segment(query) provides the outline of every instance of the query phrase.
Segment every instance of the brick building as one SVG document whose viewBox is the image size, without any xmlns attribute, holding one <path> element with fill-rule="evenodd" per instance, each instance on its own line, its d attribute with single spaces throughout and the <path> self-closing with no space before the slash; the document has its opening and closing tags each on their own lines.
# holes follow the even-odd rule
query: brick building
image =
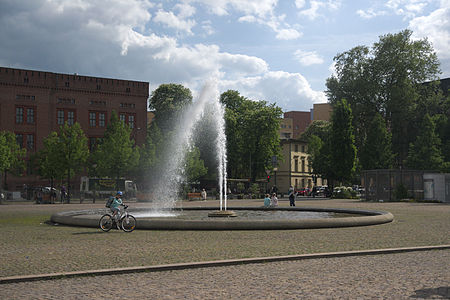
<svg viewBox="0 0 450 300">
<path fill-rule="evenodd" d="M 143 144 L 146 136 L 147 112 L 147 102 L 149 95 L 149 82 L 144 82 L 85 76 L 74 74 L 64 74 L 32 70 L 17 69 L 0 67 L 0 130 L 6 130 L 15 133 L 17 141 L 21 146 L 26 148 L 28 153 L 36 152 L 43 147 L 43 140 L 53 131 L 57 131 L 64 122 L 73 123 L 78 122 L 88 138 L 90 149 L 94 146 L 98 139 L 102 137 L 114 109 L 120 118 L 132 128 L 132 136 L 135 140 L 137 145 Z M 25 184 L 32 185 L 43 184 L 37 176 L 29 175 L 20 177 L 8 176 L 7 183 L 10 190 L 18 190 Z"/>
</svg>

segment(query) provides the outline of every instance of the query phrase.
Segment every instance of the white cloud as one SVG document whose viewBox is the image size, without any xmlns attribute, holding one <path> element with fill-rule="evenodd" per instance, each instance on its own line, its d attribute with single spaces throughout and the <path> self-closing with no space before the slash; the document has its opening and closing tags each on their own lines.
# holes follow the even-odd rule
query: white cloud
<svg viewBox="0 0 450 300">
<path fill-rule="evenodd" d="M 380 16 L 386 15 L 387 13 L 386 11 L 382 10 L 377 11 L 372 8 L 369 8 L 369 9 L 365 11 L 363 10 L 357 10 L 357 12 L 356 12 L 361 18 L 366 19 L 371 19 Z"/>
<path fill-rule="evenodd" d="M 311 52 L 309 51 L 296 50 L 294 54 L 295 59 L 301 63 L 299 64 L 305 65 L 303 66 L 308 66 L 316 64 L 322 64 L 324 61 L 322 57 L 321 57 L 314 51 Z"/>
<path fill-rule="evenodd" d="M 304 0 L 295 0 L 295 4 L 296 8 L 300 9 L 304 7 L 305 6 L 305 2 L 307 1 Z"/>
<path fill-rule="evenodd" d="M 262 19 L 251 15 L 247 15 L 240 18 L 239 19 L 240 22 L 256 23 L 267 26 L 273 30 L 276 34 L 276 38 L 280 40 L 293 40 L 298 38 L 302 36 L 302 33 L 296 30 L 297 29 L 290 28 L 289 24 L 283 22 L 285 15 L 275 16 L 271 16 L 270 18 Z"/>
<path fill-rule="evenodd" d="M 428 15 L 415 18 L 409 22 L 409 27 L 413 32 L 413 38 L 427 38 L 432 44 L 441 62 L 441 68 L 443 71 L 443 77 L 450 77 L 450 1 L 441 1 L 441 7 L 432 12 Z"/>
<path fill-rule="evenodd" d="M 242 78 L 232 81 L 223 81 L 220 86 L 223 91 L 230 89 L 238 90 L 240 94 L 253 100 L 264 100 L 270 103 L 275 103 L 286 111 L 293 110 L 309 110 L 313 103 L 322 103 L 327 101 L 325 94 L 322 92 L 312 90 L 306 79 L 300 73 L 291 73 L 279 71 L 274 72 L 272 71 L 260 76 Z"/>
<path fill-rule="evenodd" d="M 322 92 L 314 91 L 301 73 L 271 72 L 268 63 L 259 57 L 225 52 L 217 44 L 180 44 L 176 37 L 161 35 L 153 31 L 151 25 L 152 15 L 149 10 L 154 9 L 153 21 L 163 21 L 163 17 L 167 18 L 164 24 L 174 26 L 182 30 L 183 26 L 174 19 L 172 23 L 167 20 L 177 16 L 178 21 L 190 19 L 197 12 L 190 6 L 175 6 L 171 15 L 167 15 L 163 5 L 154 5 L 144 0 L 108 0 L 106 5 L 102 2 L 92 0 L 64 1 L 36 0 L 29 3 L 12 1 L 8 8 L 0 2 L 0 39 L 9 41 L 0 45 L 0 65 L 65 73 L 78 73 L 84 75 L 147 81 L 153 89 L 162 83 L 180 83 L 192 89 L 194 93 L 210 78 L 216 78 L 226 87 L 236 89 L 248 97 L 270 101 L 276 101 L 282 108 L 292 110 L 309 109 L 312 102 L 327 101 Z M 284 21 L 284 15 L 274 16 L 270 5 L 257 9 L 249 4 L 257 5 L 260 1 L 244 1 L 248 6 L 239 9 L 253 11 L 252 16 L 269 26 L 281 38 L 297 37 L 301 34 L 291 28 Z M 211 22 L 205 21 L 200 24 L 207 32 L 212 33 Z M 29 56 L 29 51 L 18 51 L 18 49 L 33 49 L 33 55 Z M 266 5 L 277 1 L 265 1 Z M 238 7 L 238 0 L 232 4 Z"/>
<path fill-rule="evenodd" d="M 341 6 L 341 0 L 324 0 L 320 1 L 316 0 L 311 0 L 310 3 L 310 7 L 307 9 L 300 10 L 299 15 L 307 17 L 308 19 L 313 20 L 319 17 L 324 17 L 324 14 L 320 12 L 323 10 L 330 11 L 334 11 L 338 10 Z M 303 8 L 304 6 L 304 2 L 300 1 L 298 4 L 296 1 L 296 4 L 297 8 Z"/>
<path fill-rule="evenodd" d="M 193 26 L 197 25 L 196 24 L 195 20 L 187 20 L 183 19 L 183 16 L 177 16 L 171 11 L 167 12 L 162 10 L 159 10 L 153 19 L 156 22 L 164 24 L 170 28 L 171 28 L 175 29 L 179 31 L 183 31 L 191 35 L 193 34 L 191 30 Z"/>
<path fill-rule="evenodd" d="M 357 14 L 361 17 L 365 19 L 370 19 L 375 17 L 388 15 L 391 14 L 401 16 L 405 19 L 409 19 L 413 18 L 422 13 L 427 6 L 436 1 L 434 0 L 390 0 L 384 3 L 380 1 L 375 3 L 370 7 L 366 10 L 357 10 Z"/>
<path fill-rule="evenodd" d="M 273 14 L 274 8 L 276 7 L 278 0 L 224 0 L 220 1 L 214 0 L 188 0 L 192 3 L 198 2 L 208 7 L 211 12 L 220 16 L 227 15 L 232 11 L 236 11 L 245 15 L 254 15 L 260 17 L 262 17 Z"/>
</svg>

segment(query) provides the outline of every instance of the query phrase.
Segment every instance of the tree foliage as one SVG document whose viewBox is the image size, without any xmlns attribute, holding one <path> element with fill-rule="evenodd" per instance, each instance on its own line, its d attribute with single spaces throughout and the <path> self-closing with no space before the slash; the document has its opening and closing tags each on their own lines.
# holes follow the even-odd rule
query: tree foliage
<svg viewBox="0 0 450 300">
<path fill-rule="evenodd" d="M 409 153 L 407 160 L 407 165 L 409 168 L 421 170 L 440 170 L 443 166 L 443 159 L 440 148 L 441 141 L 435 131 L 435 125 L 431 117 L 427 114 L 425 116 L 421 125 L 421 129 L 414 143 L 410 144 Z"/>
<path fill-rule="evenodd" d="M 34 158 L 37 169 L 38 174 L 42 177 L 50 180 L 52 189 L 54 187 L 53 183 L 55 179 L 62 179 L 66 173 L 66 169 L 63 160 L 63 154 L 61 146 L 61 141 L 59 137 L 57 132 L 51 132 L 49 136 L 43 140 L 44 148 L 37 152 Z"/>
<path fill-rule="evenodd" d="M 333 171 L 332 178 L 342 182 L 351 182 L 356 168 L 356 149 L 352 121 L 352 112 L 350 107 L 345 99 L 340 100 L 342 101 L 337 102 L 332 113 L 330 137 L 329 137 L 331 152 L 331 160 L 333 164 Z"/>
<path fill-rule="evenodd" d="M 0 134 L 0 171 L 4 176 L 5 186 L 6 184 L 6 175 L 8 172 L 14 174 L 20 174 L 25 168 L 24 158 L 26 154 L 26 149 L 22 148 L 17 144 L 16 139 L 14 133 L 7 131 L 2 131 Z"/>
<path fill-rule="evenodd" d="M 387 130 L 385 122 L 381 115 L 377 113 L 370 124 L 367 132 L 367 136 L 361 149 L 360 157 L 360 161 L 362 168 L 367 170 L 376 169 L 388 169 L 392 167 L 393 157 L 391 146 L 391 133 Z"/>
<path fill-rule="evenodd" d="M 106 130 L 102 141 L 99 145 L 94 155 L 97 166 L 97 170 L 100 176 L 110 177 L 117 179 L 125 177 L 133 172 L 138 165 L 139 159 L 139 148 L 134 146 L 134 141 L 131 137 L 131 128 L 118 118 L 117 112 L 113 111 L 110 121 Z"/>
<path fill-rule="evenodd" d="M 436 54 L 427 39 L 415 40 L 411 39 L 412 33 L 409 29 L 395 34 L 387 34 L 381 37 L 371 48 L 364 46 L 359 46 L 338 55 L 334 58 L 336 74 L 327 79 L 327 89 L 326 93 L 330 102 L 334 105 L 342 99 L 346 98 L 354 114 L 353 124 L 355 128 L 356 142 L 358 149 L 362 148 L 367 136 L 370 122 L 378 112 L 385 120 L 388 128 L 392 135 L 392 146 L 396 159 L 395 166 L 401 166 L 407 155 L 409 145 L 414 139 L 419 129 L 416 116 L 417 108 L 420 102 L 428 103 L 430 95 L 429 91 L 431 86 L 422 84 L 426 81 L 436 80 L 439 73 L 439 64 Z"/>
<path fill-rule="evenodd" d="M 242 96 L 236 91 L 229 90 L 223 93 L 220 100 L 225 106 L 226 110 L 225 114 L 226 124 L 228 168 L 229 177 L 239 178 L 245 176 L 253 180 L 264 175 L 266 169 L 271 167 L 270 162 L 271 156 L 276 156 L 280 157 L 279 129 L 282 110 L 273 104 L 268 104 L 264 101 L 252 101 Z"/>
<path fill-rule="evenodd" d="M 180 112 L 188 105 L 192 103 L 192 94 L 190 90 L 179 84 L 161 84 L 158 88 L 151 93 L 149 108 L 154 111 L 155 115 L 154 121 L 165 136 L 166 132 L 173 131 L 180 116 Z"/>
</svg>

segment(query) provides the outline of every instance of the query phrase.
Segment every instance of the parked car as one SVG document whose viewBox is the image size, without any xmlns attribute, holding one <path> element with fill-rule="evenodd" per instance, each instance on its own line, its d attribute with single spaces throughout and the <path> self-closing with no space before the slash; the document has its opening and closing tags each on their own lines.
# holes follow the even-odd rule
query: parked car
<svg viewBox="0 0 450 300">
<path fill-rule="evenodd" d="M 304 188 L 303 188 L 296 190 L 297 195 L 300 196 L 307 196 L 309 195 L 311 191 L 310 188 L 306 188 L 308 187 Z"/>
</svg>

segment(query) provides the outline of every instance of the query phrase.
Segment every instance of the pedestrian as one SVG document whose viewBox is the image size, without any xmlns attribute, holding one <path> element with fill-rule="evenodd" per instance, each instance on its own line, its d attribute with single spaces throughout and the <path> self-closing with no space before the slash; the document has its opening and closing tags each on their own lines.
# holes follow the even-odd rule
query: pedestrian
<svg viewBox="0 0 450 300">
<path fill-rule="evenodd" d="M 270 207 L 271 203 L 271 199 L 269 194 L 266 194 L 264 200 L 264 207 Z"/>
<path fill-rule="evenodd" d="M 272 193 L 278 194 L 278 189 L 276 185 L 275 184 L 272 188 Z"/>
<path fill-rule="evenodd" d="M 289 196 L 290 206 L 295 206 L 295 191 L 293 187 L 294 186 L 290 186 L 289 191 Z"/>
<path fill-rule="evenodd" d="M 66 196 L 66 189 L 64 185 L 62 186 L 61 187 L 61 196 L 60 194 L 61 199 L 61 203 L 64 203 Z"/>
<path fill-rule="evenodd" d="M 273 207 L 277 207 L 278 205 L 278 199 L 276 193 L 273 193 L 272 195 L 271 202 L 271 206 Z"/>
<path fill-rule="evenodd" d="M 202 189 L 201 196 L 203 201 L 206 201 L 207 197 L 207 193 L 205 189 Z"/>
</svg>

